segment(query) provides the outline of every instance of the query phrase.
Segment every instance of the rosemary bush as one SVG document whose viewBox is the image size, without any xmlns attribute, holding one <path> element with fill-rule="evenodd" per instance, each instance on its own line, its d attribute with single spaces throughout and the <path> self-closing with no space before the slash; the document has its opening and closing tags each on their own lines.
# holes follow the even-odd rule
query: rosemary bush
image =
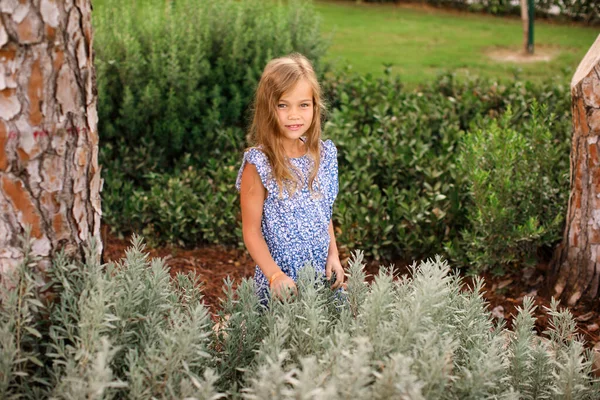
<svg viewBox="0 0 600 400">
<path fill-rule="evenodd" d="M 600 399 L 600 382 L 591 378 L 591 356 L 577 335 L 572 315 L 553 302 L 550 311 L 550 328 L 543 338 L 535 336 L 532 299 L 526 299 L 516 319 L 512 333 L 501 324 L 494 324 L 480 293 L 483 282 L 476 279 L 473 287 L 465 290 L 460 277 L 451 273 L 447 262 L 438 257 L 412 266 L 410 276 L 395 277 L 391 268 L 382 268 L 371 285 L 366 285 L 362 253 L 357 251 L 350 262 L 347 293 L 332 292 L 308 265 L 299 276 L 299 296 L 262 307 L 254 293 L 253 281 L 245 280 L 234 290 L 231 282 L 225 283 L 225 298 L 214 326 L 204 304 L 196 277 L 181 275 L 171 278 L 161 259 L 149 260 L 139 236 L 119 264 L 101 265 L 88 254 L 86 264 L 75 264 L 58 255 L 48 271 L 49 284 L 42 288 L 36 283 L 41 276 L 25 240 L 25 260 L 10 278 L 16 288 L 1 293 L 0 322 L 0 398 L 135 399 L 162 398 L 215 399 L 223 397 L 253 399 L 477 399 Z"/>
<path fill-rule="evenodd" d="M 309 2 L 295 0 L 290 2 L 215 0 L 150 0 L 140 1 L 98 0 L 94 5 L 95 42 L 98 95 L 99 130 L 105 144 L 112 144 L 102 155 L 108 160 L 132 153 L 128 148 L 144 146 L 147 157 L 136 157 L 130 162 L 121 161 L 131 179 L 137 179 L 152 166 L 161 171 L 169 170 L 186 153 L 192 154 L 199 167 L 210 157 L 219 157 L 223 152 L 239 150 L 243 144 L 246 113 L 264 66 L 271 58 L 298 51 L 310 58 L 320 73 L 324 68 L 321 61 L 327 45 L 320 32 L 320 19 Z"/>
</svg>

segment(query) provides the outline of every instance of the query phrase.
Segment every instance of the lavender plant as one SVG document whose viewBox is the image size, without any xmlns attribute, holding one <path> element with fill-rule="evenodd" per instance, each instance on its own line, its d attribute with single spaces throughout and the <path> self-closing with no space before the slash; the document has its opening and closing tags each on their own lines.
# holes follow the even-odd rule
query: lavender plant
<svg viewBox="0 0 600 400">
<path fill-rule="evenodd" d="M 390 269 L 382 269 L 369 287 L 355 281 L 353 275 L 364 275 L 360 253 L 349 263 L 348 306 L 328 317 L 318 313 L 302 314 L 292 310 L 317 304 L 319 299 L 301 300 L 308 304 L 300 305 L 293 302 L 284 307 L 274 306 L 266 315 L 265 330 L 273 329 L 264 338 L 252 369 L 248 372 L 242 393 L 246 399 L 264 398 L 359 399 L 386 398 L 417 399 L 477 399 L 488 398 L 519 399 L 567 398 L 590 399 L 599 398 L 599 382 L 591 377 L 591 356 L 584 351 L 582 340 L 575 335 L 573 318 L 553 305 L 553 326 L 543 339 L 533 332 L 533 301 L 527 298 L 515 321 L 515 331 L 507 331 L 503 323 L 494 324 L 481 295 L 483 281 L 476 278 L 472 288 L 466 289 L 461 279 L 451 274 L 447 262 L 438 257 L 413 265 L 410 277 L 395 278 Z M 289 339 L 316 332 L 321 332 L 322 338 L 300 342 Z M 319 345 L 319 352 L 313 352 L 315 340 Z M 354 290 L 365 291 L 358 296 Z"/>
<path fill-rule="evenodd" d="M 91 256 L 95 251 L 88 252 L 85 263 L 74 263 L 59 254 L 46 272 L 49 281 L 45 288 L 34 282 L 41 281 L 41 272 L 36 269 L 37 260 L 31 254 L 27 239 L 23 249 L 26 258 L 15 270 L 15 289 L 4 291 L 0 308 L 0 359 L 0 398 L 62 398 L 66 399 L 155 398 L 183 398 L 214 399 L 221 397 L 215 387 L 217 378 L 211 367 L 212 323 L 194 276 L 179 275 L 172 280 L 161 259 L 149 260 L 140 237 L 135 237 L 125 259 L 116 264 L 102 264 Z M 43 294 L 49 287 L 54 299 L 45 303 Z"/>
<path fill-rule="evenodd" d="M 550 306 L 551 324 L 542 338 L 534 333 L 533 302 L 527 297 L 514 322 L 514 331 L 508 331 L 502 323 L 494 324 L 481 295 L 483 281 L 476 278 L 468 289 L 460 277 L 451 273 L 448 263 L 439 257 L 413 265 L 408 275 L 397 277 L 391 268 L 382 268 L 371 285 L 366 284 L 362 252 L 357 252 L 348 264 L 348 291 L 342 293 L 331 291 L 308 265 L 299 276 L 297 296 L 263 306 L 258 302 L 252 281 L 244 280 L 235 290 L 232 281 L 226 282 L 223 304 L 215 325 L 203 303 L 198 278 L 181 274 L 171 278 L 162 260 L 149 258 L 138 236 L 122 261 L 103 265 L 88 254 L 85 264 L 74 263 L 59 254 L 47 272 L 49 284 L 41 288 L 41 274 L 35 267 L 37 262 L 24 241 L 25 258 L 11 278 L 14 288 L 3 292 L 0 307 L 0 398 L 164 399 L 169 398 L 204 399 L 234 398 L 262 399 L 599 399 L 600 382 L 592 377 L 591 353 L 585 351 L 582 339 L 577 336 L 572 316 L 555 303 Z M 53 301 L 44 301 L 48 286 L 52 288 Z"/>
</svg>

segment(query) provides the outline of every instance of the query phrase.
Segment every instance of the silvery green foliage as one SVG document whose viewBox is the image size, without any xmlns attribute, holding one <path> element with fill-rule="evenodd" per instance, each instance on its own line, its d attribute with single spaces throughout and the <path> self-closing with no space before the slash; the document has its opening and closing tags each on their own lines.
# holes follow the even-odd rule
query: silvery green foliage
<svg viewBox="0 0 600 400">
<path fill-rule="evenodd" d="M 0 399 L 6 399 L 19 398 L 20 396 L 37 397 L 38 389 L 29 383 L 35 381 L 42 385 L 47 385 L 47 376 L 40 371 L 44 364 L 39 355 L 41 351 L 40 340 L 42 338 L 43 326 L 42 316 L 46 307 L 37 295 L 38 279 L 40 275 L 35 272 L 36 258 L 31 255 L 31 243 L 28 231 L 26 237 L 22 239 L 23 261 L 12 273 L 4 272 L 0 284 Z"/>
<path fill-rule="evenodd" d="M 347 292 L 331 291 L 322 276 L 315 276 L 313 267 L 307 266 L 298 277 L 298 295 L 263 306 L 257 301 L 252 280 L 244 280 L 235 290 L 232 281 L 226 282 L 222 309 L 214 326 L 204 305 L 196 277 L 178 275 L 172 280 L 161 259 L 149 260 L 140 238 L 136 236 L 124 259 L 117 264 L 102 265 L 88 253 L 85 265 L 73 263 L 58 255 L 47 272 L 54 300 L 48 303 L 41 294 L 49 287 L 39 287 L 40 275 L 25 239 L 24 246 L 25 258 L 13 278 L 16 290 L 2 292 L 0 311 L 0 398 L 109 399 L 146 399 L 153 398 L 218 399 L 223 397 L 257 399 L 600 399 L 600 382 L 591 378 L 591 359 L 576 331 L 572 316 L 553 302 L 549 310 L 550 328 L 542 338 L 534 335 L 533 301 L 527 297 L 514 321 L 514 331 L 507 331 L 502 323 L 494 325 L 481 294 L 484 282 L 476 278 L 468 289 L 459 277 L 451 274 L 447 262 L 438 258 L 412 265 L 409 276 L 395 277 L 392 268 L 382 268 L 370 286 L 365 283 L 361 252 L 350 261 Z"/>
<path fill-rule="evenodd" d="M 0 398 L 106 399 L 117 398 L 145 399 L 160 398 L 218 399 L 223 396 L 215 389 L 218 378 L 212 368 L 211 347 L 213 342 L 212 323 L 207 308 L 203 305 L 198 283 L 194 276 L 177 275 L 173 280 L 161 259 L 149 261 L 140 238 L 135 236 L 124 260 L 116 264 L 102 265 L 90 255 L 97 253 L 92 249 L 87 252 L 85 264 L 71 262 L 59 254 L 47 272 L 48 284 L 42 289 L 32 283 L 40 277 L 26 241 L 24 262 L 17 268 L 17 290 L 8 291 L 0 307 L 0 356 Z M 54 301 L 42 302 L 41 292 L 50 287 Z"/>
<path fill-rule="evenodd" d="M 559 311 L 555 303 L 552 308 L 552 328 L 546 335 L 549 339 L 537 337 L 534 332 L 533 301 L 527 297 L 515 320 L 514 332 L 506 330 L 503 323 L 494 324 L 481 295 L 483 284 L 482 279 L 475 279 L 472 288 L 466 288 L 460 278 L 451 274 L 447 262 L 438 257 L 412 266 L 410 276 L 394 277 L 391 269 L 382 268 L 371 285 L 363 285 L 362 256 L 359 252 L 350 260 L 347 299 L 333 308 L 327 306 L 331 292 L 314 286 L 313 272 L 309 270 L 300 279 L 298 297 L 284 302 L 272 301 L 269 308 L 261 314 L 264 332 L 256 357 L 240 383 L 243 397 L 249 399 L 388 399 L 586 399 L 599 398 L 598 383 L 591 378 L 591 361 L 575 331 L 575 325 L 568 311 Z"/>
<path fill-rule="evenodd" d="M 49 350 L 46 354 L 52 361 L 51 375 L 53 387 L 50 392 L 50 398 L 78 399 L 83 398 L 96 399 L 111 398 L 110 389 L 125 387 L 125 383 L 113 377 L 113 372 L 110 365 L 119 349 L 111 344 L 111 331 L 117 318 L 112 312 L 112 301 L 115 297 L 115 285 L 105 275 L 97 257 L 90 256 L 97 253 L 94 249 L 95 244 L 92 240 L 92 250 L 88 251 L 86 264 L 78 267 L 70 263 L 63 257 L 58 257 L 50 273 L 62 289 L 59 300 L 50 306 L 50 319 L 59 323 L 51 325 L 48 333 L 51 339 L 48 344 Z"/>
</svg>

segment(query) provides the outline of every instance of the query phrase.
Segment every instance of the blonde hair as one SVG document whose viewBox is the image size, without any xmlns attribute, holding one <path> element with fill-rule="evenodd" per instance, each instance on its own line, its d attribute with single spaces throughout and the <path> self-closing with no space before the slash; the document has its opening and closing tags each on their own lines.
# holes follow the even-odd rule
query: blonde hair
<svg viewBox="0 0 600 400">
<path fill-rule="evenodd" d="M 248 141 L 252 147 L 259 147 L 267 157 L 272 169 L 272 174 L 279 188 L 281 197 L 284 185 L 291 195 L 298 189 L 299 176 L 294 176 L 291 171 L 296 169 L 291 163 L 286 155 L 282 144 L 283 133 L 279 125 L 276 107 L 283 94 L 290 90 L 300 81 L 304 79 L 310 84 L 313 94 L 313 116 L 311 124 L 305 135 L 305 144 L 307 148 L 307 154 L 313 162 L 308 181 L 308 185 L 312 193 L 316 192 L 313 186 L 316 178 L 320 162 L 321 118 L 325 108 L 321 98 L 321 89 L 312 65 L 308 59 L 299 53 L 293 53 L 287 56 L 271 60 L 264 69 L 256 91 L 253 109 L 253 119 L 248 135 Z"/>
</svg>

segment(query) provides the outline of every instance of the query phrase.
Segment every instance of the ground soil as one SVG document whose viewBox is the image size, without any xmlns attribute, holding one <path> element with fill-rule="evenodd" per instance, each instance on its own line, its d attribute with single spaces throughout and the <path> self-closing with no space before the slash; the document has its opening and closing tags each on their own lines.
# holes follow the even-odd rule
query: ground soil
<svg viewBox="0 0 600 400">
<path fill-rule="evenodd" d="M 147 249 L 150 256 L 163 258 L 172 276 L 178 273 L 196 272 L 202 283 L 206 303 L 215 317 L 218 311 L 223 294 L 222 288 L 224 279 L 228 277 L 239 283 L 245 277 L 251 278 L 254 273 L 254 263 L 245 251 L 217 246 L 209 246 L 193 249 L 184 249 L 171 246 Z M 521 307 L 525 296 L 533 297 L 535 301 L 536 330 L 541 334 L 548 328 L 549 316 L 547 310 L 551 298 L 545 286 L 545 277 L 548 272 L 548 263 L 540 263 L 537 267 L 502 276 L 495 276 L 491 274 L 484 274 L 485 285 L 483 295 L 488 303 L 488 308 L 496 318 L 506 318 L 508 328 L 512 327 L 513 316 L 517 313 L 517 308 Z M 597 305 L 583 303 L 570 309 L 576 320 L 579 332 L 586 341 L 586 347 L 590 348 L 600 341 L 600 313 Z M 104 239 L 104 262 L 115 261 L 123 257 L 130 244 L 128 240 L 119 239 L 108 234 Z M 395 271 L 399 274 L 408 273 L 407 262 L 395 260 L 395 262 L 383 263 L 376 261 L 367 262 L 366 271 L 369 275 L 369 281 L 382 265 L 395 265 Z M 467 285 L 473 281 L 468 277 L 464 279 Z M 342 263 L 346 266 L 345 261 L 342 256 Z"/>
<path fill-rule="evenodd" d="M 523 48 L 516 47 L 496 47 L 490 48 L 485 51 L 486 55 L 491 59 L 498 62 L 509 62 L 517 64 L 523 64 L 539 62 L 548 62 L 552 60 L 564 50 L 557 46 L 540 45 L 536 45 L 533 54 L 526 53 Z"/>
</svg>

